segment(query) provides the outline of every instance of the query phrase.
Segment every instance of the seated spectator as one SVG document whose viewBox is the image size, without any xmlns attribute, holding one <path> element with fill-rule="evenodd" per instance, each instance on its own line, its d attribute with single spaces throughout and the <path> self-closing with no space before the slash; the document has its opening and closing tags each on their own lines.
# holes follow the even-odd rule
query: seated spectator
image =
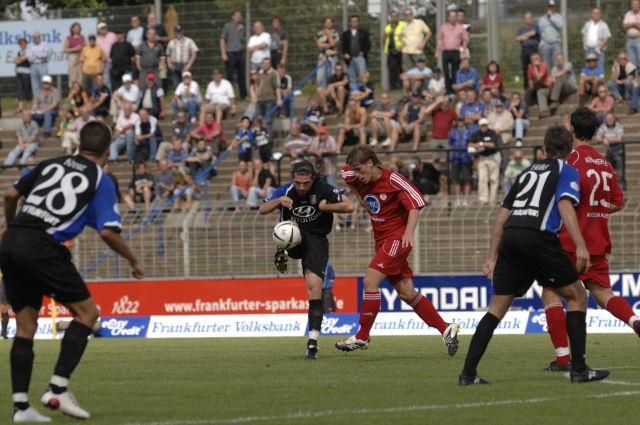
<svg viewBox="0 0 640 425">
<path fill-rule="evenodd" d="M 243 209 L 239 204 L 242 199 L 247 199 L 253 182 L 253 175 L 252 171 L 244 161 L 240 161 L 238 164 L 238 168 L 232 173 L 230 191 L 231 198 L 235 205 L 236 209 Z"/>
<path fill-rule="evenodd" d="M 512 155 L 511 159 L 508 164 L 505 170 L 504 175 L 503 186 L 505 193 L 508 193 L 515 182 L 517 177 L 526 169 L 531 165 L 531 161 L 525 158 L 521 150 L 515 150 Z"/>
<path fill-rule="evenodd" d="M 199 85 L 192 77 L 192 74 L 188 71 L 182 72 L 182 82 L 177 87 L 174 94 L 174 97 L 171 103 L 174 118 L 174 120 L 179 110 L 185 111 L 188 117 L 191 122 L 196 122 L 199 112 L 201 102 L 202 102 Z"/>
<path fill-rule="evenodd" d="M 516 146 L 521 146 L 523 141 L 526 130 L 529 128 L 530 124 L 527 102 L 521 98 L 520 92 L 512 92 L 511 99 L 509 105 L 509 109 L 514 119 L 515 136 L 516 140 Z"/>
<path fill-rule="evenodd" d="M 399 76 L 402 82 L 403 91 L 403 95 L 407 97 L 414 92 L 421 92 L 426 89 L 429 82 L 433 75 L 432 70 L 426 66 L 426 58 L 423 56 L 418 56 L 416 66 L 406 71 Z"/>
<path fill-rule="evenodd" d="M 435 68 L 433 72 L 433 77 L 429 80 L 426 91 L 423 91 L 423 94 L 428 101 L 434 101 L 438 98 L 445 95 L 446 89 L 446 84 L 441 68 Z"/>
<path fill-rule="evenodd" d="M 104 121 L 109 114 L 109 112 L 111 101 L 111 91 L 108 86 L 104 84 L 103 75 L 97 75 L 95 78 L 95 83 L 93 87 L 89 103 L 89 108 L 92 115 L 100 121 Z"/>
<path fill-rule="evenodd" d="M 372 137 L 370 143 L 371 146 L 376 146 L 379 142 L 379 136 L 382 134 L 386 136 L 382 144 L 383 147 L 393 146 L 397 145 L 397 140 L 399 127 L 398 116 L 398 106 L 392 105 L 388 93 L 383 93 L 380 98 L 380 102 L 371 114 L 371 133 Z"/>
<path fill-rule="evenodd" d="M 470 89 L 476 92 L 479 92 L 480 88 L 479 82 L 480 78 L 477 72 L 470 64 L 469 58 L 463 58 L 460 62 L 460 67 L 457 72 L 455 78 L 455 82 L 453 85 L 453 89 L 456 91 L 463 89 Z"/>
<path fill-rule="evenodd" d="M 498 99 L 494 99 L 494 110 L 488 114 L 487 118 L 489 122 L 489 128 L 496 132 L 500 137 L 503 144 L 510 144 L 514 127 L 514 119 L 510 111 L 508 111 L 502 101 Z"/>
<path fill-rule="evenodd" d="M 349 146 L 358 143 L 363 145 L 366 144 L 367 138 L 367 132 L 366 128 L 368 120 L 368 115 L 365 108 L 361 106 L 359 101 L 356 98 L 350 97 L 344 117 L 343 124 L 339 131 L 338 140 L 338 152 L 339 154 L 345 144 Z"/>
<path fill-rule="evenodd" d="M 16 132 L 17 144 L 9 153 L 4 162 L 4 166 L 9 166 L 14 165 L 16 161 L 20 158 L 20 164 L 27 164 L 28 159 L 36 152 L 39 146 L 39 142 L 38 138 L 39 128 L 37 124 L 32 118 L 32 114 L 28 111 L 24 110 L 21 114 L 21 121 Z"/>
<path fill-rule="evenodd" d="M 126 149 L 129 161 L 133 161 L 135 149 L 135 128 L 140 119 L 139 115 L 133 111 L 133 106 L 130 102 L 126 101 L 123 104 L 123 108 L 116 121 L 115 127 L 115 131 L 112 136 L 113 140 L 110 147 L 110 153 L 109 160 L 116 160 L 119 154 Z"/>
<path fill-rule="evenodd" d="M 60 111 L 60 118 L 58 126 L 58 129 L 56 133 L 56 137 L 62 137 L 64 133 L 71 123 L 72 122 L 71 117 L 68 111 L 64 108 L 63 107 Z"/>
<path fill-rule="evenodd" d="M 411 170 L 408 163 L 407 165 L 398 155 L 392 155 L 389 162 L 389 167 L 392 171 L 397 173 L 403 176 L 408 179 L 411 179 Z"/>
<path fill-rule="evenodd" d="M 623 99 L 630 100 L 632 97 L 634 89 L 634 85 L 637 75 L 637 71 L 636 67 L 628 58 L 625 52 L 620 52 L 617 57 L 616 61 L 613 64 L 611 72 L 611 79 L 607 83 L 607 87 L 611 95 L 620 103 Z"/>
<path fill-rule="evenodd" d="M 295 161 L 306 158 L 310 145 L 310 137 L 301 132 L 300 125 L 295 121 L 291 123 L 289 134 L 285 140 L 283 147 L 283 154 Z"/>
<path fill-rule="evenodd" d="M 577 91 L 577 84 L 574 70 L 571 62 L 567 61 L 562 53 L 557 53 L 554 58 L 554 65 L 551 71 L 551 79 L 552 87 L 549 98 L 551 103 L 550 106 L 554 113 L 561 101 L 562 102 L 568 97 Z"/>
<path fill-rule="evenodd" d="M 538 53 L 533 53 L 530 57 L 531 62 L 528 66 L 527 70 L 528 82 L 528 89 L 526 93 L 526 100 L 528 105 L 537 104 L 540 118 L 546 117 L 550 115 L 548 100 L 550 90 L 551 80 L 548 67 L 542 60 Z"/>
<path fill-rule="evenodd" d="M 83 106 L 81 110 L 80 116 L 73 121 L 67 128 L 63 134 L 61 145 L 65 154 L 68 155 L 72 155 L 80 145 L 80 132 L 86 123 L 96 120 L 90 113 L 88 106 Z"/>
<path fill-rule="evenodd" d="M 497 133 L 489 128 L 489 120 L 486 118 L 482 118 L 479 123 L 479 129 L 472 137 L 469 147 L 474 149 L 479 155 L 478 172 L 478 194 L 479 200 L 482 205 L 494 205 L 497 200 L 497 193 L 499 185 L 501 154 L 498 148 L 501 146 Z"/>
<path fill-rule="evenodd" d="M 190 210 L 192 205 L 193 199 L 197 186 L 193 183 L 191 178 L 183 172 L 176 170 L 173 174 L 174 182 L 172 188 L 172 193 L 174 197 L 173 209 L 177 211 L 181 210 L 186 211 Z"/>
<path fill-rule="evenodd" d="M 374 102 L 374 87 L 369 71 L 365 71 L 360 74 L 359 80 L 356 85 L 354 90 L 351 93 L 351 95 L 360 101 L 361 106 L 366 107 L 371 106 Z"/>
<path fill-rule="evenodd" d="M 436 99 L 433 104 L 428 107 L 432 117 L 432 136 L 431 138 L 432 148 L 447 146 L 450 131 L 456 124 L 457 115 L 454 108 L 453 99 L 447 96 L 443 96 Z"/>
<path fill-rule="evenodd" d="M 259 83 L 258 78 L 258 71 L 253 69 L 250 71 L 249 94 L 249 103 L 244 113 L 244 116 L 248 116 L 250 119 L 254 119 L 256 117 L 258 97 L 258 87 Z"/>
<path fill-rule="evenodd" d="M 598 121 L 598 125 L 602 125 L 607 114 L 614 112 L 615 106 L 615 101 L 613 97 L 609 95 L 608 91 L 605 85 L 601 83 L 598 87 L 596 92 L 597 96 L 593 98 L 589 104 L 589 108 L 596 112 L 597 117 Z"/>
<path fill-rule="evenodd" d="M 441 172 L 434 167 L 434 165 L 428 162 L 423 162 L 419 157 L 414 157 L 413 160 L 415 167 L 412 174 L 412 184 L 418 188 L 427 201 L 427 195 L 437 195 L 440 191 L 440 182 Z"/>
<path fill-rule="evenodd" d="M 260 160 L 264 163 L 271 165 L 272 154 L 273 144 L 269 133 L 265 126 L 264 126 L 262 118 L 256 118 L 254 121 L 254 126 L 252 130 L 255 140 L 255 144 L 259 151 Z"/>
<path fill-rule="evenodd" d="M 449 137 L 449 144 L 450 150 L 449 154 L 450 170 L 450 177 L 454 194 L 456 198 L 455 207 L 468 206 L 468 202 L 466 198 L 471 194 L 471 173 L 472 157 L 467 151 L 469 143 L 471 139 L 471 132 L 465 124 L 465 119 L 461 116 L 457 118 L 456 127 L 451 129 Z M 462 191 L 465 197 L 463 200 L 461 197 L 461 186 L 463 187 Z"/>
<path fill-rule="evenodd" d="M 349 89 L 349 78 L 344 70 L 344 66 L 340 63 L 335 64 L 335 72 L 328 80 L 326 88 L 320 87 L 316 90 L 322 107 L 325 114 L 329 114 L 334 109 L 338 114 L 342 114 Z"/>
<path fill-rule="evenodd" d="M 167 199 L 172 193 L 172 189 L 174 182 L 173 171 L 170 166 L 168 160 L 159 160 L 159 171 L 155 177 L 155 199 L 161 201 Z"/>
<path fill-rule="evenodd" d="M 500 67 L 496 61 L 490 61 L 487 66 L 482 78 L 480 89 L 483 91 L 488 88 L 490 90 L 492 97 L 503 99 L 505 90 L 503 83 L 503 77 L 500 71 Z"/>
<path fill-rule="evenodd" d="M 607 148 L 606 154 L 606 158 L 612 165 L 617 175 L 621 188 L 626 191 L 626 183 L 624 165 L 624 146 L 621 144 L 624 133 L 623 127 L 618 121 L 615 113 L 609 113 L 606 117 L 604 122 L 599 128 L 596 135 L 596 141 Z"/>
<path fill-rule="evenodd" d="M 171 131 L 171 142 L 167 141 L 163 141 L 159 144 L 155 160 L 159 161 L 167 158 L 167 152 L 173 148 L 173 139 L 177 138 L 183 141 L 184 146 L 188 149 L 190 148 L 191 134 L 193 127 L 191 123 L 187 119 L 186 113 L 183 111 L 179 111 L 176 116 L 176 119 L 172 122 Z"/>
<path fill-rule="evenodd" d="M 582 69 L 579 82 L 579 87 L 578 92 L 581 98 L 579 103 L 582 105 L 586 103 L 589 96 L 597 94 L 598 85 L 604 84 L 604 70 L 598 66 L 598 58 L 596 53 L 588 53 L 585 60 L 586 66 Z"/>
<path fill-rule="evenodd" d="M 467 89 L 466 93 L 465 102 L 460 109 L 460 116 L 462 116 L 465 122 L 465 124 L 472 134 L 478 130 L 478 121 L 486 114 L 484 103 L 480 102 L 476 100 L 476 92 L 472 89 Z"/>
<path fill-rule="evenodd" d="M 294 119 L 294 106 L 293 83 L 292 77 L 286 73 L 286 67 L 282 63 L 277 65 L 278 78 L 280 83 L 280 87 L 282 95 L 282 106 L 280 107 L 278 112 L 290 119 Z"/>
<path fill-rule="evenodd" d="M 316 168 L 317 174 L 323 177 L 327 183 L 337 188 L 336 171 L 337 173 L 337 142 L 334 137 L 328 134 L 328 127 L 322 126 L 319 130 L 318 135 L 313 138 L 309 148 L 308 153 L 316 157 Z"/>
<path fill-rule="evenodd" d="M 160 119 L 164 117 L 164 99 L 165 93 L 160 83 L 156 81 L 157 77 L 155 73 L 151 72 L 146 74 L 146 84 L 143 85 L 140 91 L 140 98 L 138 104 L 138 109 L 145 108 L 149 113 L 149 114 L 157 119 Z"/>
<path fill-rule="evenodd" d="M 135 151 L 133 155 L 134 161 L 147 161 L 152 158 L 156 157 L 158 142 L 156 130 L 159 121 L 144 108 L 139 109 L 139 119 L 136 123 L 135 128 Z"/>
<path fill-rule="evenodd" d="M 485 88 L 485 89 L 481 91 L 481 94 L 479 102 L 481 102 L 482 103 L 484 107 L 484 111 L 483 115 L 486 116 L 493 111 L 494 105 L 494 99 L 495 99 L 492 94 L 491 89 L 487 88 Z"/>
<path fill-rule="evenodd" d="M 125 204 L 133 211 L 136 203 L 144 203 L 145 211 L 149 212 L 154 195 L 154 188 L 155 180 L 153 175 L 148 172 L 145 162 L 137 162 L 134 167 L 134 173 L 130 182 L 128 191 L 124 197 Z"/>
<path fill-rule="evenodd" d="M 253 184 L 249 191 L 247 198 L 247 206 L 253 209 L 257 209 L 264 199 L 271 195 L 276 190 L 276 182 L 275 178 L 269 169 L 269 166 L 258 159 L 255 159 L 253 168 L 255 176 Z"/>
<path fill-rule="evenodd" d="M 36 153 L 31 154 L 27 159 L 26 166 L 21 168 L 20 171 L 20 178 L 24 177 L 25 176 L 35 168 L 35 165 Z M 117 190 L 117 186 L 116 187 L 116 191 L 119 198 L 119 194 Z"/>
<path fill-rule="evenodd" d="M 214 69 L 211 82 L 208 85 L 205 94 L 205 102 L 201 109 L 201 113 L 200 122 L 204 121 L 204 112 L 213 112 L 217 122 L 222 122 L 228 112 L 231 116 L 235 116 L 237 112 L 235 93 L 232 85 L 228 80 L 224 78 L 218 69 Z"/>
<path fill-rule="evenodd" d="M 52 78 L 48 75 L 42 76 L 42 88 L 35 95 L 32 108 L 32 118 L 43 130 L 44 137 L 51 137 L 53 126 L 58 114 L 60 98 L 60 93 L 57 88 L 52 87 Z"/>
<path fill-rule="evenodd" d="M 184 170 L 189 157 L 189 151 L 184 142 L 184 140 L 176 137 L 174 137 L 172 141 L 172 148 L 166 152 L 166 159 L 171 169 Z"/>
<path fill-rule="evenodd" d="M 228 150 L 230 151 L 237 150 L 239 160 L 247 163 L 248 164 L 252 163 L 252 156 L 255 140 L 253 132 L 251 127 L 252 123 L 248 117 L 245 116 L 241 118 L 240 124 L 233 140 L 229 145 Z"/>
<path fill-rule="evenodd" d="M 113 94 L 113 98 L 116 109 L 115 115 L 118 116 L 125 102 L 129 102 L 133 107 L 135 112 L 137 111 L 140 98 L 140 89 L 133 81 L 131 74 L 124 74 L 122 77 L 122 84 Z"/>
<path fill-rule="evenodd" d="M 195 176 L 201 169 L 209 167 L 214 157 L 212 148 L 203 140 L 199 140 L 194 147 L 193 147 L 186 160 L 192 176 Z M 212 169 L 209 173 L 209 176 L 213 176 L 217 173 Z"/>
<path fill-rule="evenodd" d="M 89 104 L 89 95 L 87 90 L 82 86 L 80 82 L 74 81 L 71 86 L 67 97 L 65 105 L 66 109 L 70 112 L 72 116 L 76 117 L 80 116 L 80 109 L 85 105 Z"/>
<path fill-rule="evenodd" d="M 210 112 L 206 112 L 204 122 L 197 126 L 191 133 L 191 138 L 196 141 L 202 139 L 212 146 L 213 151 L 217 155 L 222 151 L 226 149 L 226 143 L 223 130 L 219 122 L 215 121 L 214 113 Z"/>
<path fill-rule="evenodd" d="M 399 141 L 408 139 L 409 137 L 412 141 L 412 150 L 417 151 L 419 146 L 420 140 L 422 136 L 423 124 L 425 120 L 425 116 L 424 109 L 419 92 L 414 92 L 411 97 L 411 101 L 403 106 L 399 114 L 400 132 Z M 396 146 L 392 145 L 391 150 L 394 151 Z"/>
<path fill-rule="evenodd" d="M 571 131 L 571 128 L 570 113 L 567 112 L 562 115 L 561 120 L 559 124 L 565 127 L 566 128 L 570 131 Z"/>
<path fill-rule="evenodd" d="M 456 96 L 455 111 L 457 115 L 460 115 L 461 110 L 463 105 L 467 102 L 467 91 L 464 89 L 456 91 Z"/>
<path fill-rule="evenodd" d="M 319 128 L 323 125 L 324 119 L 323 112 L 318 99 L 317 94 L 308 98 L 308 105 L 305 109 L 302 117 L 299 122 L 303 133 L 304 133 L 310 136 L 316 135 Z"/>
</svg>

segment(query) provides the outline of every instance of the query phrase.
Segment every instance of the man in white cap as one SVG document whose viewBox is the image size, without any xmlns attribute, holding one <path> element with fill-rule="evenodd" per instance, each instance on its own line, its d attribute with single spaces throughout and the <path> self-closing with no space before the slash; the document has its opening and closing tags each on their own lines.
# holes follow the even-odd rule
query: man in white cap
<svg viewBox="0 0 640 425">
<path fill-rule="evenodd" d="M 97 27 L 96 43 L 101 49 L 104 53 L 105 58 L 105 63 L 103 77 L 103 82 L 111 89 L 110 71 L 111 67 L 110 60 L 110 55 L 112 46 L 117 42 L 117 35 L 113 32 L 109 31 L 107 23 L 103 22 L 100 22 Z"/>
<path fill-rule="evenodd" d="M 57 117 L 60 100 L 60 93 L 57 88 L 52 87 L 52 78 L 48 75 L 44 75 L 41 80 L 42 86 L 41 90 L 38 91 L 33 100 L 32 117 L 43 129 L 43 133 L 45 137 L 50 137 L 52 132 L 53 125 Z"/>
<path fill-rule="evenodd" d="M 140 99 L 140 90 L 137 85 L 134 84 L 131 74 L 124 74 L 122 77 L 122 85 L 114 93 L 113 98 L 116 109 L 115 113 L 112 115 L 117 116 L 118 112 L 122 110 L 124 102 L 128 102 L 132 104 L 134 111 L 137 110 L 137 106 Z"/>
<path fill-rule="evenodd" d="M 31 81 L 33 93 L 37 93 L 42 88 L 42 78 L 48 74 L 48 65 L 50 49 L 47 43 L 42 40 L 41 32 L 37 31 L 32 34 L 32 42 L 27 52 L 31 69 Z"/>
<path fill-rule="evenodd" d="M 182 82 L 177 87 L 174 94 L 174 98 L 171 104 L 174 118 L 174 120 L 179 110 L 184 110 L 191 121 L 195 122 L 197 118 L 202 100 L 198 83 L 193 80 L 191 72 L 186 71 L 182 73 Z"/>
</svg>

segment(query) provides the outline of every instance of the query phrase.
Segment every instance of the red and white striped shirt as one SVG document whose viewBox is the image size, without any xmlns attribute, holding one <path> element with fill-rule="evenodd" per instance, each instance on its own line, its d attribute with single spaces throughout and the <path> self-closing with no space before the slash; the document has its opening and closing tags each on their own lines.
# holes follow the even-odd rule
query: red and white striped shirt
<svg viewBox="0 0 640 425">
<path fill-rule="evenodd" d="M 407 224 L 409 210 L 423 208 L 426 204 L 422 195 L 405 177 L 386 168 L 381 168 L 382 174 L 376 181 L 365 184 L 358 179 L 356 173 L 348 166 L 344 166 L 341 171 L 342 176 L 345 182 L 354 188 L 368 205 L 368 211 L 373 226 L 374 240 L 379 241 L 388 239 L 397 240 L 401 239 Z"/>
</svg>

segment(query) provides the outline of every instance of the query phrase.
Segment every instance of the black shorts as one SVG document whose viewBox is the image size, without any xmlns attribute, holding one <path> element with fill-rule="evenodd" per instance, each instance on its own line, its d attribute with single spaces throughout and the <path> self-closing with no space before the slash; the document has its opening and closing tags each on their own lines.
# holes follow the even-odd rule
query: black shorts
<svg viewBox="0 0 640 425">
<path fill-rule="evenodd" d="M 272 155 L 272 143 L 270 142 L 266 145 L 260 146 L 259 149 L 259 154 L 260 158 L 263 163 L 267 163 L 271 161 Z"/>
<path fill-rule="evenodd" d="M 7 298 L 15 313 L 27 306 L 39 310 L 42 304 L 42 295 L 48 295 L 65 305 L 70 303 L 82 301 L 90 298 L 90 294 L 82 278 L 71 260 L 71 255 L 68 249 L 56 241 L 52 237 L 42 230 L 20 227 L 10 227 L 5 233 L 0 244 L 0 269 L 2 270 Z"/>
<path fill-rule="evenodd" d="M 318 235 L 301 230 L 302 240 L 301 244 L 287 251 L 289 257 L 295 259 L 302 259 L 303 270 L 309 270 L 324 280 L 325 272 L 329 257 L 329 243 L 326 235 Z"/>
<path fill-rule="evenodd" d="M 579 276 L 569 256 L 562 248 L 558 237 L 553 234 L 536 230 L 523 228 L 506 228 L 500 242 L 498 258 L 493 275 L 493 284 L 495 295 L 512 295 L 519 297 L 526 293 L 536 279 L 541 286 L 553 288 L 559 288 L 570 285 L 579 280 Z"/>
<path fill-rule="evenodd" d="M 455 183 L 464 183 L 472 181 L 471 174 L 471 164 L 459 163 L 451 163 L 451 172 L 450 179 Z"/>
<path fill-rule="evenodd" d="M 241 161 L 251 164 L 252 162 L 253 151 L 254 150 L 250 149 L 242 153 L 239 153 L 238 156 L 238 160 Z"/>
<path fill-rule="evenodd" d="M 346 146 L 350 146 L 359 144 L 360 138 L 360 131 L 362 130 L 356 129 L 351 129 L 353 130 L 345 131 L 344 145 Z"/>
</svg>

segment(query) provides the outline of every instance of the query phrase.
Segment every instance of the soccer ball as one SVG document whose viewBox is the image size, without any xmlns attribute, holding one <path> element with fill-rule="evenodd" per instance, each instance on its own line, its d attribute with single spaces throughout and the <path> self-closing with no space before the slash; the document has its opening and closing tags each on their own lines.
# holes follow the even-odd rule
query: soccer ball
<svg viewBox="0 0 640 425">
<path fill-rule="evenodd" d="M 274 227 L 273 234 L 273 240 L 275 241 L 278 248 L 288 250 L 300 244 L 302 240 L 301 233 L 297 223 L 293 221 L 284 221 L 279 223 Z"/>
</svg>

